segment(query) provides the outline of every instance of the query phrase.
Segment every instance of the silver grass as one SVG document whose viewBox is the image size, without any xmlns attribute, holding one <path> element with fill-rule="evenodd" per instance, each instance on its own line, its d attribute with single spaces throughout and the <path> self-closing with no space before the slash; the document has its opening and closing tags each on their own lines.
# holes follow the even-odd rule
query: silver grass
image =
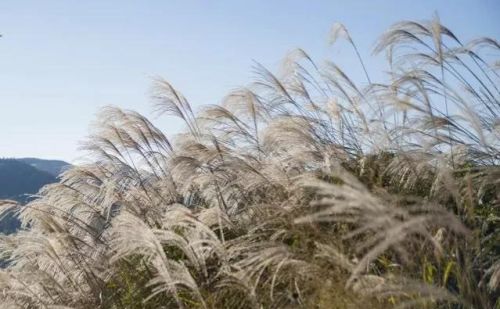
<svg viewBox="0 0 500 309">
<path fill-rule="evenodd" d="M 0 301 L 8 308 L 156 308 L 161 306 L 187 308 L 297 308 L 317 305 L 323 308 L 392 306 L 441 308 L 447 306 L 486 308 L 495 306 L 499 283 L 498 253 L 495 249 L 498 232 L 500 127 L 499 78 L 494 58 L 500 49 L 496 39 L 482 38 L 464 43 L 436 17 L 430 21 L 406 21 L 393 25 L 377 42 L 374 53 L 387 52 L 391 71 L 385 82 L 373 82 L 347 27 L 337 23 L 331 30 L 330 43 L 345 39 L 355 52 L 367 79 L 363 84 L 351 78 L 343 68 L 330 61 L 318 66 L 302 48 L 287 55 L 278 75 L 256 64 L 257 81 L 232 91 L 217 105 L 204 106 L 196 113 L 187 99 L 166 80 L 157 79 L 152 91 L 156 112 L 182 119 L 187 130 L 170 139 L 148 119 L 136 112 L 113 107 L 102 109 L 91 135 L 82 145 L 90 160 L 65 172 L 58 183 L 42 188 L 36 199 L 23 207 L 11 201 L 0 201 L 0 218 L 10 213 L 22 220 L 22 230 L 15 234 L 0 237 L 0 256 L 7 264 L 0 272 Z"/>
</svg>

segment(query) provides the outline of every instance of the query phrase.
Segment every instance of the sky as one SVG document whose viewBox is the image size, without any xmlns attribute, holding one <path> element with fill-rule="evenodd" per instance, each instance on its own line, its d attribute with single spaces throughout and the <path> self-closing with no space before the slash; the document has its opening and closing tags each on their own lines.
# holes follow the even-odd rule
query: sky
<svg viewBox="0 0 500 309">
<path fill-rule="evenodd" d="M 78 148 L 80 144 L 90 133 L 97 114 L 104 106 L 112 105 L 135 110 L 149 117 L 170 136 L 180 131 L 182 126 L 178 121 L 154 115 L 150 96 L 153 80 L 158 77 L 165 78 L 187 97 L 195 109 L 206 104 L 216 104 L 231 90 L 249 83 L 255 78 L 254 64 L 259 63 L 276 72 L 286 53 L 299 47 L 304 49 L 319 63 L 327 59 L 341 64 L 350 75 L 361 76 L 361 70 L 347 44 L 328 45 L 328 34 L 334 22 L 341 22 L 347 26 L 359 49 L 371 75 L 382 71 L 381 60 L 371 54 L 376 38 L 392 24 L 401 20 L 419 20 L 430 19 L 436 11 L 442 22 L 464 41 L 486 35 L 500 40 L 500 0 L 407 1 L 403 0 L 331 1 L 272 1 L 268 0 L 256 1 L 142 1 L 0 0 L 0 130 L 0 157 L 35 157 L 66 160 L 72 162 L 85 156 Z"/>
</svg>

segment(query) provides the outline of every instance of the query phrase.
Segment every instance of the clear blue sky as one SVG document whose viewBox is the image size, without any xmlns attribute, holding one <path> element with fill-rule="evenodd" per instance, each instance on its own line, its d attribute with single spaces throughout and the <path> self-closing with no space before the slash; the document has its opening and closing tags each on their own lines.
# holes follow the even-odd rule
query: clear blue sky
<svg viewBox="0 0 500 309">
<path fill-rule="evenodd" d="M 253 59 L 275 71 L 285 54 L 296 47 L 302 47 L 320 62 L 327 57 L 342 64 L 355 74 L 359 69 L 346 45 L 328 47 L 327 38 L 330 27 L 336 21 L 344 22 L 360 48 L 370 70 L 379 69 L 377 62 L 370 55 L 374 40 L 392 23 L 404 19 L 429 19 L 436 10 L 442 21 L 464 40 L 480 36 L 500 37 L 500 0 L 401 1 L 341 1 L 337 0 L 323 1 L 118 1 L 62 0 L 56 1 L 0 0 L 0 91 L 0 157 L 17 157 L 30 156 L 71 160 L 81 155 L 77 150 L 78 144 L 89 132 L 89 125 L 100 108 L 106 105 L 117 105 L 151 115 L 149 90 L 153 76 L 162 76 L 172 82 L 195 106 L 216 103 L 230 90 L 251 81 Z M 179 123 L 166 118 L 158 118 L 154 122 L 171 134 L 180 131 Z"/>
</svg>

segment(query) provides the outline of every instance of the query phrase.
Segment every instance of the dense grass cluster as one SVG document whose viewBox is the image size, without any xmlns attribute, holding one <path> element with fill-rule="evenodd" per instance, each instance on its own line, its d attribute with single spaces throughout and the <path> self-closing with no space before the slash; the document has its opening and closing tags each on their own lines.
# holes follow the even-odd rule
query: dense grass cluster
<svg viewBox="0 0 500 309">
<path fill-rule="evenodd" d="M 43 188 L 39 198 L 22 208 L 5 201 L 2 209 L 17 211 L 25 230 L 0 238 L 0 252 L 10 265 L 0 272 L 0 302 L 4 308 L 384 308 L 402 306 L 424 308 L 499 308 L 500 270 L 500 114 L 498 42 L 484 37 L 464 44 L 436 18 L 427 22 L 401 22 L 391 27 L 377 42 L 375 53 L 386 53 L 390 68 L 386 82 L 374 82 L 365 70 L 367 80 L 358 86 L 332 61 L 317 66 L 302 49 L 289 54 L 278 76 L 260 67 L 257 82 L 228 94 L 220 105 L 206 106 L 196 114 L 186 99 L 165 80 L 156 81 L 153 96 L 158 113 L 182 118 L 187 130 L 170 141 L 157 127 L 136 112 L 110 107 L 101 112 L 96 132 L 83 147 L 90 152 L 89 162 L 66 171 L 59 183 Z M 342 39 L 359 55 L 351 36 L 341 24 L 333 26 L 331 42 Z"/>
</svg>

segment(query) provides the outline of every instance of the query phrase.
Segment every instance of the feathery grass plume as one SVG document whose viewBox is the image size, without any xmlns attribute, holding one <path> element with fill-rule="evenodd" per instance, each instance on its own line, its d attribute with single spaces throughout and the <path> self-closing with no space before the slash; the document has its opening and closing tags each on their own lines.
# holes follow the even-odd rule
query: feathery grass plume
<svg viewBox="0 0 500 309">
<path fill-rule="evenodd" d="M 302 48 L 288 54 L 278 75 L 256 63 L 257 78 L 253 83 L 230 92 L 220 104 L 204 106 L 196 113 L 186 98 L 168 82 L 159 78 L 152 89 L 156 112 L 183 119 L 187 130 L 170 139 L 148 119 L 133 111 L 107 106 L 99 115 L 93 133 L 82 146 L 90 160 L 63 173 L 59 183 L 44 187 L 36 199 L 23 207 L 10 201 L 0 201 L 0 214 L 13 212 L 23 223 L 19 233 L 0 236 L 0 253 L 4 267 L 0 272 L 0 301 L 5 307 L 20 308 L 387 308 L 391 307 L 434 308 L 494 308 L 499 306 L 500 180 L 500 116 L 498 61 L 500 46 L 495 39 L 481 38 L 464 43 L 436 17 L 430 21 L 403 21 L 392 26 L 377 42 L 374 53 L 387 52 L 390 69 L 386 80 L 373 81 L 347 27 L 336 23 L 330 35 L 331 44 L 344 37 L 352 47 L 366 76 L 366 81 L 353 80 L 338 64 L 328 61 L 318 66 Z"/>
</svg>

